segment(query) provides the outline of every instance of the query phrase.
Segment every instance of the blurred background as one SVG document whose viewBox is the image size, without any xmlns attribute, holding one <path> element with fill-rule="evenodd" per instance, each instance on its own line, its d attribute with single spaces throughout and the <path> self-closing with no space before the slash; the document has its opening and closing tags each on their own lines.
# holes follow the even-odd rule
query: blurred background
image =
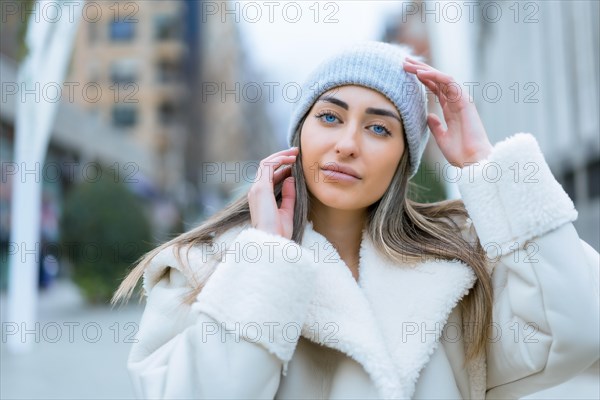
<svg viewBox="0 0 600 400">
<path fill-rule="evenodd" d="M 312 68 L 330 53 L 357 40 L 370 39 L 410 45 L 434 67 L 448 73 L 467 88 L 478 109 L 493 144 L 517 132 L 530 132 L 537 138 L 550 168 L 576 205 L 580 217 L 574 224 L 582 239 L 600 250 L 599 1 L 516 1 L 506 2 L 390 1 L 254 2 L 182 0 L 73 1 L 70 10 L 60 1 L 1 1 L 0 78 L 2 84 L 0 118 L 0 284 L 2 307 L 1 399 L 133 398 L 125 364 L 143 307 L 134 299 L 127 306 L 111 309 L 106 302 L 136 258 L 160 243 L 194 227 L 250 186 L 259 160 L 286 147 L 287 122 L 300 85 Z M 31 50 L 25 39 L 32 24 L 50 26 L 57 46 L 66 48 L 66 66 L 57 97 L 48 84 L 22 85 L 18 76 Z M 19 325 L 6 319 L 10 259 L 24 252 L 36 260 L 35 325 Z M 55 115 L 48 127 L 50 135 L 39 165 L 23 164 L 16 151 L 18 109 L 45 102 L 54 103 Z M 11 227 L 24 221 L 11 221 L 12 192 L 28 178 L 41 185 L 39 242 L 19 248 L 11 237 Z M 454 176 L 432 138 L 414 182 L 420 189 L 411 195 L 425 202 L 458 197 Z M 573 385 L 587 388 L 577 397 L 599 398 L 598 382 L 581 379 L 536 396 L 563 398 Z M 73 39 L 63 38 L 57 26 L 72 16 L 76 27 Z M 26 352 L 10 352 L 6 342 L 16 337 L 31 344 Z M 51 52 L 34 70 L 42 73 L 59 61 Z M 429 95 L 430 111 L 442 115 L 434 95 Z M 523 175 L 532 172 L 521 166 Z"/>
</svg>

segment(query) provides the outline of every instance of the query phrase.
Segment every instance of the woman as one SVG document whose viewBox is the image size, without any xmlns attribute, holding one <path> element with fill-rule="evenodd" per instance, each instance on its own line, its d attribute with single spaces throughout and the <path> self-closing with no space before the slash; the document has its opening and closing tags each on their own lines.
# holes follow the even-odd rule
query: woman
<svg viewBox="0 0 600 400">
<path fill-rule="evenodd" d="M 492 147 L 473 103 L 451 78 L 410 55 L 408 47 L 366 41 L 324 61 L 308 79 L 293 112 L 289 133 L 291 147 L 263 159 L 250 192 L 202 225 L 166 243 L 146 255 L 120 286 L 113 301 L 128 297 L 142 274 L 147 303 L 128 365 L 138 397 L 149 398 L 517 398 L 567 380 L 598 361 L 599 314 L 597 282 L 598 253 L 579 238 L 571 222 L 578 216 L 572 202 L 551 174 L 533 135 L 520 133 Z M 415 176 L 428 135 L 428 126 L 447 160 L 462 171 L 458 185 L 463 199 L 422 205 L 407 199 L 408 178 Z M 447 129 L 434 114 L 427 115 L 425 86 L 439 98 Z M 535 166 L 535 175 L 527 174 L 526 164 Z M 523 169 L 516 179 L 515 166 Z"/>
</svg>

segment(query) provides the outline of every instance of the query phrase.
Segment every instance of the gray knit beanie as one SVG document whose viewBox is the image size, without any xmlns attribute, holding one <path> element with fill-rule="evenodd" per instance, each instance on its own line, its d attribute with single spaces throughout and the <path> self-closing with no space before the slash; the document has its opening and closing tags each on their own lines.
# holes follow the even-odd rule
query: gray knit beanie
<svg viewBox="0 0 600 400">
<path fill-rule="evenodd" d="M 402 64 L 406 56 L 419 60 L 422 59 L 413 54 L 408 46 L 371 41 L 362 41 L 327 59 L 317 66 L 301 87 L 300 100 L 294 104 L 288 132 L 288 141 L 291 147 L 293 135 L 302 119 L 322 93 L 335 87 L 354 84 L 370 88 L 382 93 L 395 105 L 401 116 L 408 145 L 410 167 L 409 171 L 410 177 L 414 176 L 418 168 L 424 149 L 429 137 L 429 132 L 426 120 L 427 114 L 427 99 L 424 86 L 415 75 L 405 72 Z"/>
</svg>

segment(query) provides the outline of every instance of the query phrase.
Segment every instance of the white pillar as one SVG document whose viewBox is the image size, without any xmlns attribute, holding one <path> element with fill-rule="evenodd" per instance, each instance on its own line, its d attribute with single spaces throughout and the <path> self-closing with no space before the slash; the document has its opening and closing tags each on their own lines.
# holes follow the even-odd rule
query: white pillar
<svg viewBox="0 0 600 400">
<path fill-rule="evenodd" d="M 26 38 L 29 53 L 19 67 L 18 75 L 19 87 L 35 91 L 16 102 L 15 143 L 14 160 L 20 172 L 13 182 L 13 188 L 11 208 L 11 222 L 8 288 L 8 302 L 6 323 L 13 325 L 18 331 L 7 336 L 7 348 L 14 353 L 23 353 L 31 350 L 33 334 L 21 339 L 21 331 L 34 329 L 36 320 L 38 272 L 40 244 L 40 216 L 43 175 L 43 165 L 58 106 L 53 98 L 45 98 L 43 88 L 58 84 L 62 86 L 70 57 L 73 39 L 82 11 L 82 2 L 59 1 L 52 1 L 54 9 L 61 10 L 55 14 L 42 13 L 45 1 L 36 1 L 34 11 L 30 18 Z"/>
</svg>

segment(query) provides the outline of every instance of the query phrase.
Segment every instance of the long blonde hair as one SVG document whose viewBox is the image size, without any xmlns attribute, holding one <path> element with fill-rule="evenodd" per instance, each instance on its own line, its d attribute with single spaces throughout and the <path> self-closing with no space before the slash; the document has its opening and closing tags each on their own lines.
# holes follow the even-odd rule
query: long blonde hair
<svg viewBox="0 0 600 400">
<path fill-rule="evenodd" d="M 368 208 L 367 233 L 379 251 L 391 259 L 400 262 L 421 262 L 425 256 L 451 260 L 457 259 L 471 267 L 477 278 L 474 286 L 460 303 L 464 324 L 466 342 L 466 362 L 484 355 L 491 319 L 493 292 L 487 266 L 487 258 L 479 241 L 472 243 L 464 239 L 452 217 L 466 218 L 468 215 L 462 200 L 448 200 L 427 204 L 419 203 L 409 199 L 408 152 L 405 150 L 390 184 L 382 198 Z M 114 306 L 120 299 L 127 302 L 149 263 L 161 250 L 173 245 L 176 250 L 175 255 L 183 265 L 178 249 L 204 244 L 211 245 L 214 238 L 232 228 L 250 222 L 250 210 L 246 193 L 197 227 L 166 242 L 142 256 L 117 289 L 111 302 Z M 292 240 L 301 243 L 310 208 L 310 197 L 308 193 L 300 155 L 292 167 L 292 174 L 295 178 L 296 190 Z M 206 280 L 192 289 L 183 302 L 190 304 L 201 290 Z M 292 137 L 292 146 L 300 147 L 300 134 L 306 115 Z M 281 200 L 282 182 L 274 187 L 274 194 L 279 206 Z"/>
</svg>

